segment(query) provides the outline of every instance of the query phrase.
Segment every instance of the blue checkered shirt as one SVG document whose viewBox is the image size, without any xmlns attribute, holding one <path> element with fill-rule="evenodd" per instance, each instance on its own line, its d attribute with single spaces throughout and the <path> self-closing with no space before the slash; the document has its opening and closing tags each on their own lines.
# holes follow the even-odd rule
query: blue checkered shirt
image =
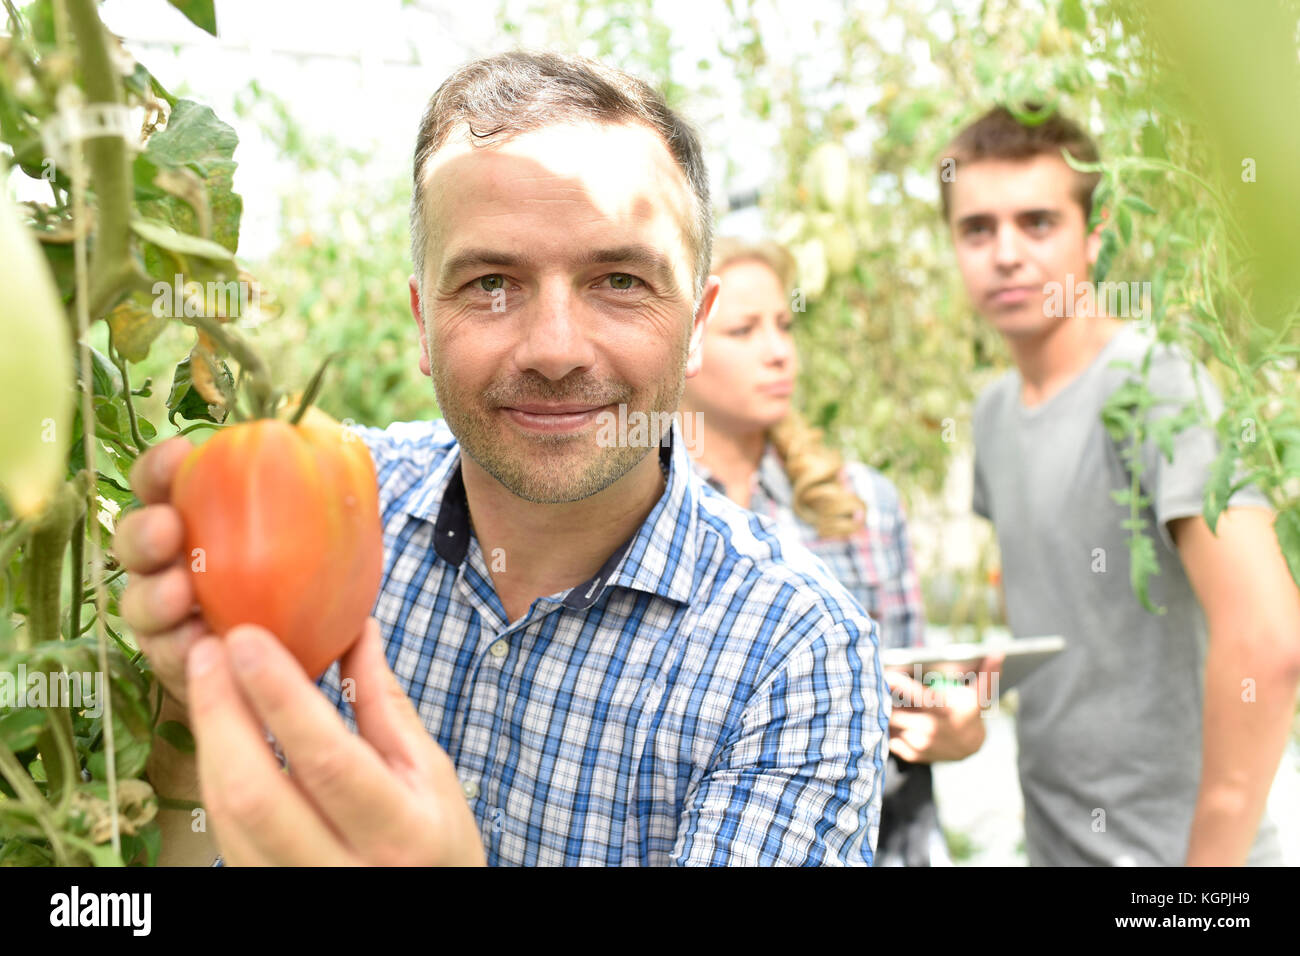
<svg viewBox="0 0 1300 956">
<path fill-rule="evenodd" d="M 441 420 L 357 429 L 376 461 L 384 532 L 384 576 L 375 608 L 390 664 L 432 736 L 454 761 L 491 865 L 871 865 L 877 836 L 890 698 L 878 663 L 876 625 L 809 552 L 774 534 L 772 525 L 714 491 L 693 471 L 678 432 L 660 452 L 667 488 L 646 520 L 591 579 L 569 590 L 536 599 L 522 619 L 508 621 L 469 521 L 456 440 Z M 352 730 L 357 726 L 334 665 L 319 682 Z"/>
</svg>

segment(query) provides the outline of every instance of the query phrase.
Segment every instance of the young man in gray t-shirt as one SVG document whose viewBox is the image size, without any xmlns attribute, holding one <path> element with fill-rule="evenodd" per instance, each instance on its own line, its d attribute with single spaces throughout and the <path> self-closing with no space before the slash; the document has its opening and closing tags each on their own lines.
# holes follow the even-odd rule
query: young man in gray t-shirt
<svg viewBox="0 0 1300 956">
<path fill-rule="evenodd" d="M 1150 440 L 1137 453 L 1147 532 L 1155 535 L 1158 572 L 1150 581 L 1150 599 L 1167 611 L 1156 615 L 1143 608 L 1131 585 L 1126 506 L 1111 496 L 1131 485 L 1123 448 L 1105 430 L 1100 414 L 1107 397 L 1139 368 L 1154 339 L 1136 324 L 1118 321 L 1072 293 L 1087 282 L 1100 245 L 1099 231 L 1088 231 L 1095 176 L 1075 172 L 1061 158 L 1062 147 L 1081 160 L 1096 162 L 1096 150 L 1081 129 L 1058 115 L 1030 128 L 998 108 L 965 129 L 945 152 L 940 167 L 944 211 L 967 289 L 977 310 L 1003 334 L 1016 366 L 979 396 L 974 415 L 976 512 L 994 522 L 1001 553 L 1008 622 L 1015 636 L 1062 634 L 1068 648 L 1021 684 L 1017 723 L 1028 854 L 1031 864 L 1147 865 L 1281 863 L 1275 832 L 1263 811 L 1289 730 L 1300 672 L 1300 598 L 1274 538 L 1268 501 L 1250 487 L 1233 496 L 1213 535 L 1201 515 L 1204 490 L 1217 449 L 1213 431 L 1197 425 L 1178 434 L 1170 462 Z M 1176 413 L 1199 394 L 1213 418 L 1222 411 L 1222 400 L 1202 368 L 1169 346 L 1160 345 L 1151 359 L 1147 386 L 1161 400 L 1149 419 Z"/>
</svg>

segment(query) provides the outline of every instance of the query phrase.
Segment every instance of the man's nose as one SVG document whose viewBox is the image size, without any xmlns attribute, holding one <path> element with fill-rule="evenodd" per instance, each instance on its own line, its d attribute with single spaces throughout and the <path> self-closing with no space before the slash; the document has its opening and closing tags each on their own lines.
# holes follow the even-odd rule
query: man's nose
<svg viewBox="0 0 1300 956">
<path fill-rule="evenodd" d="M 1020 264 L 1022 256 L 1020 238 L 1014 223 L 1004 223 L 997 227 L 995 243 L 995 263 L 1002 268 L 1009 269 Z"/>
<path fill-rule="evenodd" d="M 543 283 L 536 298 L 524 310 L 519 341 L 515 351 L 515 362 L 520 371 L 533 370 L 551 380 L 559 381 L 576 369 L 589 368 L 594 364 L 595 356 L 581 312 L 581 306 L 571 285 L 565 278 Z"/>
</svg>

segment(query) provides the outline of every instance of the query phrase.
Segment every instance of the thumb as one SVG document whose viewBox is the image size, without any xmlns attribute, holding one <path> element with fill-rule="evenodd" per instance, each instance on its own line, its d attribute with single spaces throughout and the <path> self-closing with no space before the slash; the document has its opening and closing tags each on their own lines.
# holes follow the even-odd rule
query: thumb
<svg viewBox="0 0 1300 956">
<path fill-rule="evenodd" d="M 922 708 L 926 693 L 926 687 L 905 673 L 893 671 L 885 671 L 884 673 L 891 690 L 892 703 L 895 708 Z"/>
<path fill-rule="evenodd" d="M 424 763 L 418 756 L 429 745 L 430 736 L 386 660 L 378 623 L 373 617 L 367 617 L 361 637 L 340 660 L 340 674 L 346 680 L 351 678 L 356 697 L 352 702 L 359 733 L 387 762 L 414 765 Z"/>
</svg>

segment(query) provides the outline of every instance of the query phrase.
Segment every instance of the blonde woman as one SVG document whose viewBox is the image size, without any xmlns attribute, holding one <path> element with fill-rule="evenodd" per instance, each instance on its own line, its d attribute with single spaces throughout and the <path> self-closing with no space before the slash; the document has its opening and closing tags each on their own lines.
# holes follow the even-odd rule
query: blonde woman
<svg viewBox="0 0 1300 956">
<path fill-rule="evenodd" d="M 791 293 L 794 280 L 793 258 L 778 244 L 720 238 L 715 244 L 712 273 L 722 278 L 722 289 L 704 335 L 702 370 L 687 381 L 681 411 L 699 414 L 696 466 L 713 488 L 772 521 L 820 558 L 877 622 L 881 648 L 923 645 L 924 613 L 899 496 L 891 482 L 873 468 L 843 459 L 791 409 L 798 365 L 792 332 Z M 929 761 L 963 758 L 983 744 L 984 730 L 974 692 L 936 708 L 899 708 L 898 691 L 920 689 L 909 678 L 889 674 L 896 696 L 891 722 L 891 759 L 886 773 L 876 865 L 929 865 L 950 863 L 933 802 Z"/>
</svg>

